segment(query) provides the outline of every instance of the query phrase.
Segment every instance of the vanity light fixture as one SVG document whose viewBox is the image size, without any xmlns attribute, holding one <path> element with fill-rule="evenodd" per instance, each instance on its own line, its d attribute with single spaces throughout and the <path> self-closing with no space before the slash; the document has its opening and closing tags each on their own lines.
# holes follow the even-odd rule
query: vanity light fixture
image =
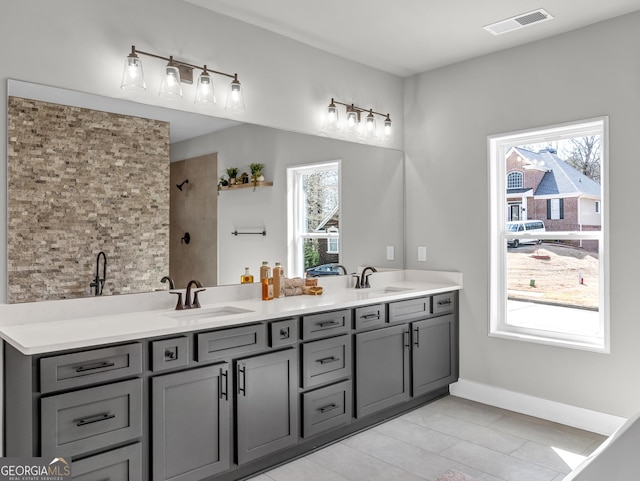
<svg viewBox="0 0 640 481">
<path fill-rule="evenodd" d="M 128 91 L 141 91 L 146 89 L 141 60 L 139 55 L 143 55 L 166 61 L 160 86 L 159 95 L 169 99 L 182 97 L 182 90 L 181 83 L 193 84 L 193 70 L 197 69 L 202 71 L 197 80 L 196 86 L 195 103 L 200 104 L 215 104 L 214 86 L 211 74 L 215 74 L 232 78 L 228 88 L 228 94 L 225 106 L 227 110 L 239 112 L 245 110 L 242 86 L 238 79 L 237 74 L 230 74 L 209 69 L 206 65 L 198 66 L 174 59 L 173 56 L 165 57 L 139 50 L 132 46 L 131 52 L 126 58 L 121 85 L 121 89 Z"/>
<path fill-rule="evenodd" d="M 376 115 L 384 118 L 384 126 L 382 132 L 382 140 L 390 140 L 392 136 L 392 122 L 390 118 L 390 114 L 385 114 L 377 112 L 372 109 L 365 109 L 354 105 L 336 101 L 332 98 L 327 110 L 326 126 L 330 130 L 339 130 L 343 128 L 349 133 L 361 135 L 367 138 L 376 138 L 378 135 L 376 121 Z M 343 105 L 346 109 L 346 121 L 344 127 L 339 121 L 339 115 L 337 105 Z"/>
</svg>

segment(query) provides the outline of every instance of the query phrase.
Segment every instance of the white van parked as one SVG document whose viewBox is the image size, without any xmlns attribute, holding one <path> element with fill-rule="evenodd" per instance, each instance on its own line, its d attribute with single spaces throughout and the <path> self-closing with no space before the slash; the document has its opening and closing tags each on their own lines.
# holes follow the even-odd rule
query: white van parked
<svg viewBox="0 0 640 481">
<path fill-rule="evenodd" d="M 541 232 L 546 232 L 546 230 L 543 222 L 539 220 L 528 220 L 524 221 L 514 221 L 506 223 L 506 233 L 524 233 L 531 234 Z M 541 240 L 528 238 L 524 239 L 521 238 L 507 239 L 507 245 L 516 248 L 521 244 L 537 244 L 542 242 Z"/>
</svg>

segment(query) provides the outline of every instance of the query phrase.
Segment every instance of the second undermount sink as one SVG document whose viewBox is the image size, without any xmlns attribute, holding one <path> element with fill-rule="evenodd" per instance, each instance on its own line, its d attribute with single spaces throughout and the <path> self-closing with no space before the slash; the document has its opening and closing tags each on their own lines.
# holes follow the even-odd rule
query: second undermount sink
<svg viewBox="0 0 640 481">
<path fill-rule="evenodd" d="M 369 295 L 370 296 L 390 294 L 400 293 L 405 292 L 413 290 L 409 288 L 390 286 L 379 288 L 368 288 L 360 289 L 356 290 L 356 292 Z"/>
<path fill-rule="evenodd" d="M 178 310 L 166 316 L 176 319 L 187 321 L 212 319 L 232 315 L 253 312 L 251 310 L 239 308 L 231 306 L 219 306 L 221 307 L 203 308 L 197 308 L 185 310 Z"/>
</svg>

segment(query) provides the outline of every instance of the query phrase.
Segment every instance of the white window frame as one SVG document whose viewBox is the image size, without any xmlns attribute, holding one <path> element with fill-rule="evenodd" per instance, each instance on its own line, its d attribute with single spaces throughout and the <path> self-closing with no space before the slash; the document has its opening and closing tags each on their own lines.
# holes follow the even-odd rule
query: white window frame
<svg viewBox="0 0 640 481">
<path fill-rule="evenodd" d="M 586 350 L 604 353 L 610 353 L 609 302 L 609 221 L 608 154 L 608 117 L 605 116 L 540 128 L 489 136 L 488 143 L 490 210 L 490 256 L 489 336 Z M 563 234 L 563 238 L 570 239 L 598 240 L 599 250 L 599 335 L 591 337 L 557 331 L 551 331 L 511 325 L 507 323 L 506 233 L 505 229 L 506 207 L 504 196 L 506 189 L 506 154 L 511 147 L 526 144 L 544 143 L 571 137 L 582 137 L 595 134 L 601 135 L 601 174 L 602 202 L 600 206 L 602 219 L 600 231 L 586 232 L 574 232 Z M 522 237 L 553 240 L 558 238 L 558 233 L 550 233 L 522 234 Z"/>
<path fill-rule="evenodd" d="M 287 255 L 288 259 L 287 272 L 288 278 L 304 276 L 304 240 L 312 238 L 325 239 L 338 237 L 338 250 L 341 251 L 341 240 L 339 233 L 323 231 L 319 232 L 307 232 L 303 229 L 304 215 L 301 180 L 303 175 L 326 170 L 338 170 L 338 188 L 339 192 L 338 207 L 338 214 L 340 219 L 342 196 L 341 188 L 342 184 L 341 176 L 342 172 L 340 159 L 326 162 L 287 167 L 287 220 L 288 242 Z"/>
</svg>

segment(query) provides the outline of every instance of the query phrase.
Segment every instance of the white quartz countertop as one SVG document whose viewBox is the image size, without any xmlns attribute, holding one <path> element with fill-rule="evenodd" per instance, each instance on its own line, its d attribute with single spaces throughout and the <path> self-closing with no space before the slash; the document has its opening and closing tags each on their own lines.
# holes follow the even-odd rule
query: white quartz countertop
<svg viewBox="0 0 640 481">
<path fill-rule="evenodd" d="M 202 308 L 178 311 L 173 308 L 147 309 L 142 311 L 109 313 L 105 305 L 101 306 L 102 313 L 76 316 L 69 314 L 62 318 L 42 312 L 38 315 L 38 308 L 16 308 L 12 314 L 10 306 L 5 306 L 3 311 L 14 315 L 0 326 L 0 337 L 24 354 L 30 355 L 69 349 L 90 347 L 105 344 L 194 331 L 219 328 L 338 309 L 355 307 L 382 302 L 389 302 L 462 289 L 462 278 L 461 274 L 426 271 L 394 271 L 387 273 L 378 273 L 370 278 L 372 287 L 367 289 L 355 289 L 346 286 L 347 279 L 321 279 L 324 293 L 318 296 L 306 295 L 294 296 L 264 301 L 258 298 L 258 286 L 250 286 L 253 297 L 248 299 L 237 295 L 221 295 L 212 287 L 201 293 Z M 177 296 L 170 296 L 170 301 L 175 302 Z"/>
</svg>

